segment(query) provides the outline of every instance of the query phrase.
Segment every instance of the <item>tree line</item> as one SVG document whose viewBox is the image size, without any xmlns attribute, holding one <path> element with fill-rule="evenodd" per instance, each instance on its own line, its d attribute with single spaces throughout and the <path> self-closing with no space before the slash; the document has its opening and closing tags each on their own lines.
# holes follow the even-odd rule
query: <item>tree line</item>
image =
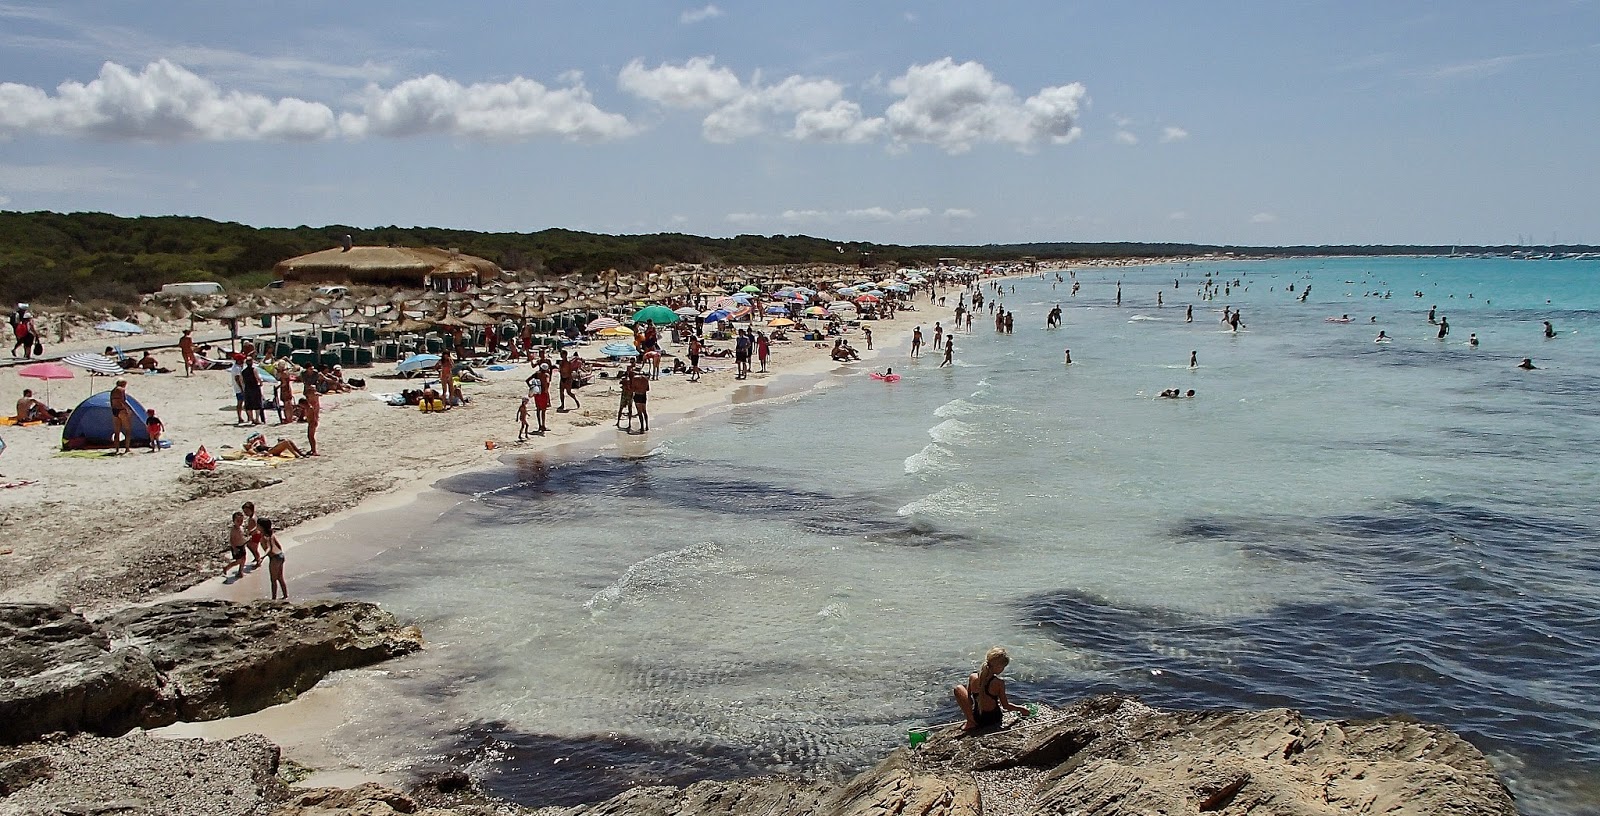
<svg viewBox="0 0 1600 816">
<path fill-rule="evenodd" d="M 505 269 L 555 275 L 648 269 L 657 264 L 768 265 L 828 262 L 867 265 L 929 265 L 941 258 L 988 261 L 1189 256 L 1210 253 L 1231 253 L 1239 256 L 1433 254 L 1452 252 L 1507 252 L 1532 248 L 1504 247 L 1397 246 L 1255 247 L 1138 242 L 996 244 L 976 246 L 902 245 L 843 242 L 803 235 L 741 235 L 726 239 L 681 234 L 609 235 L 554 228 L 525 233 L 487 232 L 425 227 L 361 228 L 343 225 L 260 228 L 192 216 L 124 217 L 100 213 L 0 212 L 0 301 L 131 300 L 171 282 L 217 280 L 231 290 L 261 287 L 272 279 L 271 269 L 278 261 L 339 245 L 346 234 L 358 245 L 430 246 L 455 249 L 491 260 Z M 1539 251 L 1574 252 L 1595 251 L 1587 247 L 1546 247 Z"/>
</svg>

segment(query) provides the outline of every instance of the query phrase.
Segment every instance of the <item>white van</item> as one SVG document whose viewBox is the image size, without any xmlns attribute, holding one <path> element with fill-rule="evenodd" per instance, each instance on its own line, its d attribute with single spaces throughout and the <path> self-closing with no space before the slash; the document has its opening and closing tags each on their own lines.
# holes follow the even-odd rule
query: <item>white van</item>
<svg viewBox="0 0 1600 816">
<path fill-rule="evenodd" d="M 348 288 L 344 286 L 330 285 L 316 287 L 313 292 L 319 296 L 332 298 L 336 299 L 345 296 L 348 292 Z"/>
<path fill-rule="evenodd" d="M 212 282 L 184 282 L 166 284 L 161 287 L 160 294 L 174 296 L 200 296 L 216 294 L 223 292 L 223 288 L 220 283 Z"/>
</svg>

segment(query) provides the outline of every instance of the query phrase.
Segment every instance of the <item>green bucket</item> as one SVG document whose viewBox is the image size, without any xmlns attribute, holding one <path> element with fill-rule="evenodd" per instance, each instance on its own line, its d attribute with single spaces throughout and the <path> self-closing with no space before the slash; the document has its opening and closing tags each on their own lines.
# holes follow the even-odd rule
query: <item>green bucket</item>
<svg viewBox="0 0 1600 816">
<path fill-rule="evenodd" d="M 929 731 L 924 728 L 909 729 L 908 735 L 909 747 L 914 748 L 926 741 L 929 735 Z"/>
</svg>

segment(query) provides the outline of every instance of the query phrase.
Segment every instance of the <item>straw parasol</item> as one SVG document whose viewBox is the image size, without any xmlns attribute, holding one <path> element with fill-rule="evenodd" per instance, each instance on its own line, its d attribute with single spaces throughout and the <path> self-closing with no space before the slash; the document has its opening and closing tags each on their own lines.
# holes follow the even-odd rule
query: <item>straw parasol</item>
<svg viewBox="0 0 1600 816">
<path fill-rule="evenodd" d="M 273 268 L 278 277 L 288 281 L 345 281 L 364 284 L 421 287 L 430 277 L 465 278 L 480 282 L 497 279 L 503 273 L 499 267 L 486 259 L 435 248 L 358 246 L 349 249 L 333 248 L 282 261 Z"/>
</svg>

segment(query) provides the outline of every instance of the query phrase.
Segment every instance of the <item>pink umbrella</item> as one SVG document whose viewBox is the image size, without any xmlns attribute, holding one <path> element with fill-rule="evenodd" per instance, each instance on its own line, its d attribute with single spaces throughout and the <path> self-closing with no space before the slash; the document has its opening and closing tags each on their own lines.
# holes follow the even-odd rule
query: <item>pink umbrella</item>
<svg viewBox="0 0 1600 816">
<path fill-rule="evenodd" d="M 23 377 L 44 380 L 47 385 L 47 394 L 45 402 L 49 402 L 51 397 L 48 386 L 49 380 L 70 379 L 75 377 L 74 370 L 57 362 L 42 362 L 25 366 L 18 370 L 18 376 Z"/>
</svg>

